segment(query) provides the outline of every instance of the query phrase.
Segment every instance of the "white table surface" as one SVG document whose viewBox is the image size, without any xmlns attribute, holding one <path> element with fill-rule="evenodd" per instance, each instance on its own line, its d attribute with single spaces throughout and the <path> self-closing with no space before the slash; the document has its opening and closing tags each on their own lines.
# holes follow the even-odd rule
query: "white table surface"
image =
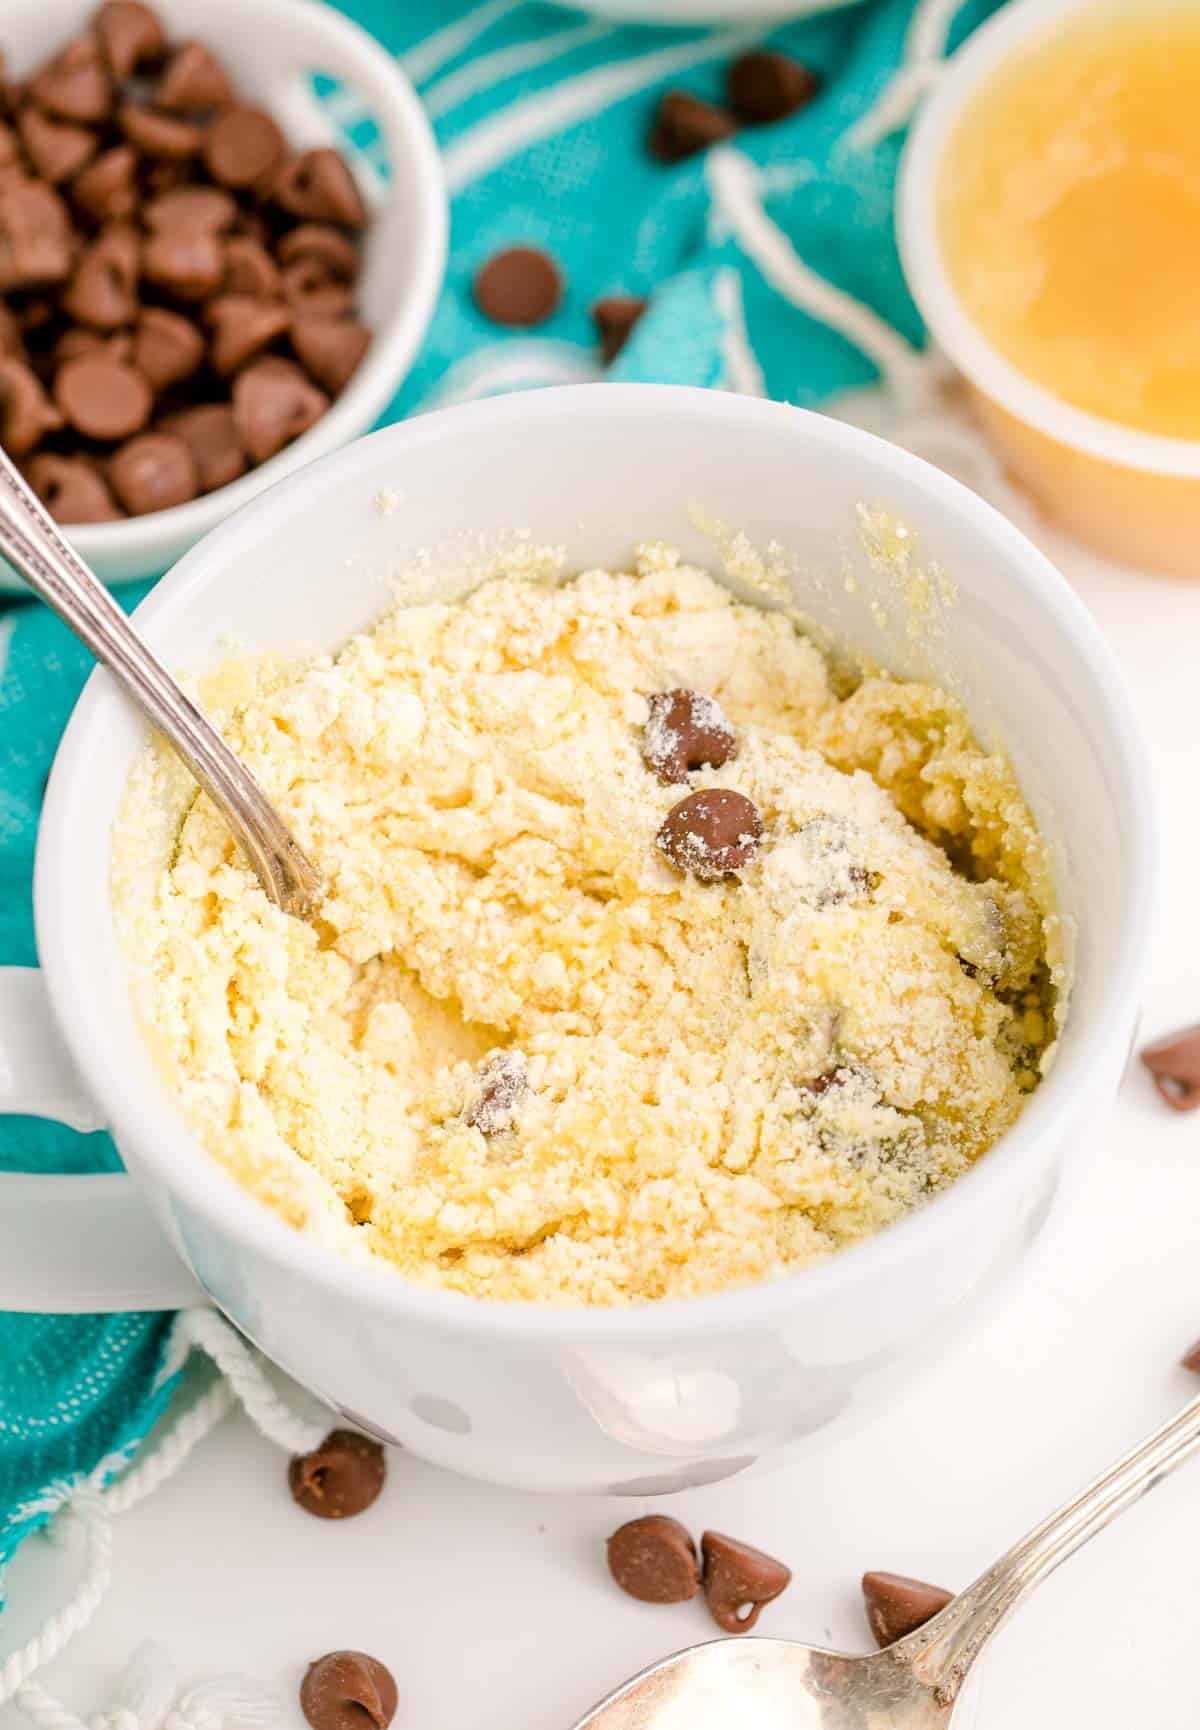
<svg viewBox="0 0 1200 1730">
<path fill-rule="evenodd" d="M 289 1501 L 281 1456 L 238 1414 L 205 1444 L 178 1478 L 116 1524 L 114 1587 L 93 1622 L 42 1680 L 83 1715 L 103 1709 L 127 1657 L 148 1636 L 167 1643 L 185 1681 L 238 1668 L 281 1690 L 280 1730 L 303 1730 L 295 1690 L 306 1661 L 336 1646 L 368 1649 L 393 1668 L 402 1695 L 396 1730 L 564 1730 L 605 1691 L 647 1662 L 715 1632 L 699 1604 L 649 1609 L 623 1597 L 608 1581 L 602 1555 L 607 1532 L 648 1504 L 543 1498 L 463 1482 L 393 1453 L 385 1494 L 365 1517 L 335 1526 L 306 1517 Z M 858 1648 L 868 1644 L 856 1582 L 865 1567 L 915 1573 L 953 1588 L 964 1584 L 1022 1531 L 1198 1390 L 1174 1360 L 1200 1331 L 1200 1119 L 1168 1112 L 1136 1069 L 1094 1141 L 1091 1181 L 1063 1213 L 1013 1298 L 902 1405 L 860 1435 L 776 1474 L 695 1490 L 662 1505 L 696 1528 L 710 1525 L 744 1537 L 786 1558 L 796 1574 L 791 1590 L 763 1616 L 760 1631 Z M 1200 1461 L 1196 1461 L 1061 1570 L 1002 1632 L 974 1677 L 955 1724 L 971 1730 L 1198 1730 L 1200 1671 L 1193 1660 L 1200 1604 Z M 1167 816 L 1161 911 L 1145 1002 L 1146 1033 L 1200 1018 L 1200 753 L 1200 586 L 1107 570 L 1057 542 L 1050 546 L 1122 654 L 1149 739 Z M 68 1554 L 34 1540 L 11 1566 L 0 1656 L 17 1646 L 64 1597 L 76 1566 Z M 12 1707 L 0 1711 L 0 1730 L 29 1723 Z"/>
</svg>

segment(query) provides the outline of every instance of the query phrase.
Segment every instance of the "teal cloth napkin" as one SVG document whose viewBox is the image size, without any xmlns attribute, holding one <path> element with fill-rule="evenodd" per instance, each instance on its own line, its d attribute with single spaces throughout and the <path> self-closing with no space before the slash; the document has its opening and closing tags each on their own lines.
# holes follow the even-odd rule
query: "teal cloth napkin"
<svg viewBox="0 0 1200 1730">
<path fill-rule="evenodd" d="M 420 356 L 385 420 L 498 390 L 599 376 L 590 302 L 618 290 L 650 297 L 650 308 L 608 376 L 755 390 L 805 406 L 871 381 L 874 368 L 859 350 L 778 292 L 744 251 L 702 156 L 667 168 L 648 157 L 643 142 L 658 94 L 672 85 L 719 99 L 724 68 L 751 34 L 620 27 L 533 0 L 345 0 L 344 9 L 402 59 L 426 101 L 443 152 L 452 198 L 452 234 L 447 282 Z M 921 342 L 921 326 L 903 283 L 891 231 L 898 138 L 859 154 L 839 147 L 847 128 L 870 108 L 901 61 L 914 0 L 800 0 L 810 15 L 760 37 L 808 62 L 823 78 L 818 100 L 788 121 L 742 133 L 735 146 L 753 165 L 762 209 L 812 270 L 870 307 L 911 342 Z M 51 1510 L 58 1488 L 133 1446 L 159 1415 L 173 1384 L 160 1376 L 169 1316 L 55 1317 L 0 1315 L 0 1565 Z M 56 743 L 90 668 L 89 657 L 55 619 L 37 605 L 10 604 L 0 614 L 0 962 L 34 964 L 31 882 L 37 816 Z M 470 294 L 474 270 L 496 248 L 519 241 L 543 247 L 559 261 L 567 287 L 560 310 L 535 332 L 504 332 L 484 320 Z M 30 1119 L 0 1118 L 0 1171 L 91 1172 L 119 1164 L 110 1140 Z M 378 167 L 379 136 L 350 93 L 317 84 L 352 146 Z M 956 40 L 992 9 L 998 0 L 969 0 L 954 26 Z M 131 608 L 145 591 L 120 594 Z"/>
</svg>

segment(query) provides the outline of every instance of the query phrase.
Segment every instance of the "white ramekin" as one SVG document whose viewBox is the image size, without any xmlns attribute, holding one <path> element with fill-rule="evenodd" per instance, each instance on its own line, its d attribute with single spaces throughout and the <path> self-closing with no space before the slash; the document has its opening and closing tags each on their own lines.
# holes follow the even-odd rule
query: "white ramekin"
<svg viewBox="0 0 1200 1730">
<path fill-rule="evenodd" d="M 137 624 L 167 663 L 199 669 L 220 659 L 230 634 L 249 650 L 332 647 L 387 606 L 398 572 L 452 570 L 523 530 L 580 566 L 626 559 L 635 540 L 662 537 L 709 565 L 718 563 L 695 509 L 793 555 L 800 604 L 821 626 L 899 672 L 951 679 L 986 736 L 1004 739 L 1058 862 L 1060 899 L 1078 934 L 1074 1002 L 1056 1065 L 1015 1126 L 954 1188 L 900 1224 L 822 1265 L 755 1288 L 631 1309 L 582 1311 L 486 1302 L 411 1285 L 387 1269 L 353 1264 L 289 1228 L 197 1147 L 134 1024 L 109 903 L 109 831 L 144 730 L 104 672 L 93 674 L 64 738 L 49 786 L 37 857 L 36 918 L 43 972 L 0 971 L 0 1106 L 112 1129 L 129 1177 L 0 1178 L 0 1307 L 109 1309 L 213 1300 L 277 1362 L 359 1423 L 457 1471 L 539 1489 L 651 1493 L 717 1478 L 859 1419 L 944 1349 L 1027 1256 L 1068 1161 L 1086 1161 L 1088 1117 L 1109 1107 L 1131 1040 L 1154 886 L 1149 776 L 1116 661 L 1070 587 L 1008 521 L 943 473 L 868 435 L 825 418 L 731 394 L 649 386 L 600 385 L 526 393 L 416 418 L 335 453 L 264 494 L 189 553 L 138 609 Z M 907 633 L 902 590 L 863 550 L 861 505 L 893 511 L 915 534 L 917 556 L 951 574 L 959 595 L 927 638 Z"/>
<path fill-rule="evenodd" d="M 1050 515 L 1103 554 L 1130 564 L 1186 575 L 1200 575 L 1200 443 L 1139 432 L 1067 404 L 1013 366 L 979 331 L 955 294 L 939 243 L 938 184 L 945 153 L 956 127 L 984 81 L 1010 58 L 1053 36 L 1071 16 L 1090 11 L 1139 10 L 1139 0 L 1013 0 L 976 31 L 953 58 L 921 114 L 904 151 L 898 189 L 896 230 L 907 281 L 932 337 L 966 380 L 986 431 L 1007 465 Z"/>
<path fill-rule="evenodd" d="M 287 473 L 360 435 L 377 419 L 406 377 L 432 315 L 444 273 L 448 225 L 447 200 L 437 149 L 423 107 L 398 62 L 358 26 L 319 0 L 154 0 L 173 40 L 199 38 L 213 45 L 244 95 L 272 112 L 297 148 L 339 142 L 308 83 L 312 73 L 326 73 L 348 87 L 377 125 L 390 171 L 386 182 L 362 170 L 359 182 L 371 210 L 358 303 L 374 334 L 371 347 L 347 388 L 315 426 L 273 458 L 229 485 L 173 509 L 111 523 L 71 526 L 66 533 L 101 577 L 113 584 L 158 574 L 226 516 Z M 9 74 L 22 75 L 81 29 L 95 10 L 94 0 L 0 0 L 0 33 Z M 22 590 L 20 579 L 0 560 L 0 590 Z"/>
</svg>

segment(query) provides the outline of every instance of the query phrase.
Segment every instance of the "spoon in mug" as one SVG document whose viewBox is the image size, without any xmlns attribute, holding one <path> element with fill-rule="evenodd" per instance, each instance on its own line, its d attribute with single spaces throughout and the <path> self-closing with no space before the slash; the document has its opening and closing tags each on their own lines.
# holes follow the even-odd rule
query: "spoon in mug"
<svg viewBox="0 0 1200 1730">
<path fill-rule="evenodd" d="M 709 1642 L 667 1658 L 626 1684 L 575 1725 L 574 1730 L 728 1730 L 735 1724 L 750 1730 L 948 1730 L 960 1690 L 971 1666 L 1002 1621 L 1053 1570 L 1200 1448 L 1200 1402 L 1199 1398 L 1031 1532 L 930 1621 L 884 1650 L 866 1655 L 843 1654 L 784 1640 L 748 1638 Z"/>
<path fill-rule="evenodd" d="M 49 605 L 107 669 L 164 736 L 220 810 L 271 900 L 286 912 L 303 919 L 311 918 L 321 898 L 321 878 L 258 783 L 212 725 L 148 648 L 104 586 L 66 540 L 51 517 L 5 453 L 0 450 L 0 551 L 36 594 Z"/>
</svg>

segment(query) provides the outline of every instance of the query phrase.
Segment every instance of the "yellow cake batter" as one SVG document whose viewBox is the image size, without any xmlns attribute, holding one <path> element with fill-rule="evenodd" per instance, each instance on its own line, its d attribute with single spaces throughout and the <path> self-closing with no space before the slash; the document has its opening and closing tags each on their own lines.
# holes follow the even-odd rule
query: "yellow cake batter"
<svg viewBox="0 0 1200 1730">
<path fill-rule="evenodd" d="M 1016 1118 L 1054 1039 L 1053 919 L 1043 852 L 1006 760 L 980 751 L 952 702 L 928 686 L 871 679 L 839 695 L 822 656 L 786 616 L 749 607 L 662 547 L 644 548 L 628 572 L 590 571 L 564 583 L 499 575 L 462 602 L 399 609 L 331 659 L 229 665 L 202 686 L 206 703 L 322 869 L 329 890 L 315 927 L 271 907 L 217 814 L 162 745 L 152 746 L 134 777 L 114 845 L 114 892 L 139 1016 L 199 1139 L 239 1180 L 295 1224 L 354 1255 L 381 1257 L 414 1281 L 494 1298 L 603 1305 L 703 1292 L 779 1275 L 882 1227 L 960 1174 Z M 733 873 L 704 845 L 673 859 L 663 824 L 681 801 L 704 791 L 735 814 Z M 668 723 L 666 692 L 692 697 L 719 766 L 686 767 Z"/>
</svg>

